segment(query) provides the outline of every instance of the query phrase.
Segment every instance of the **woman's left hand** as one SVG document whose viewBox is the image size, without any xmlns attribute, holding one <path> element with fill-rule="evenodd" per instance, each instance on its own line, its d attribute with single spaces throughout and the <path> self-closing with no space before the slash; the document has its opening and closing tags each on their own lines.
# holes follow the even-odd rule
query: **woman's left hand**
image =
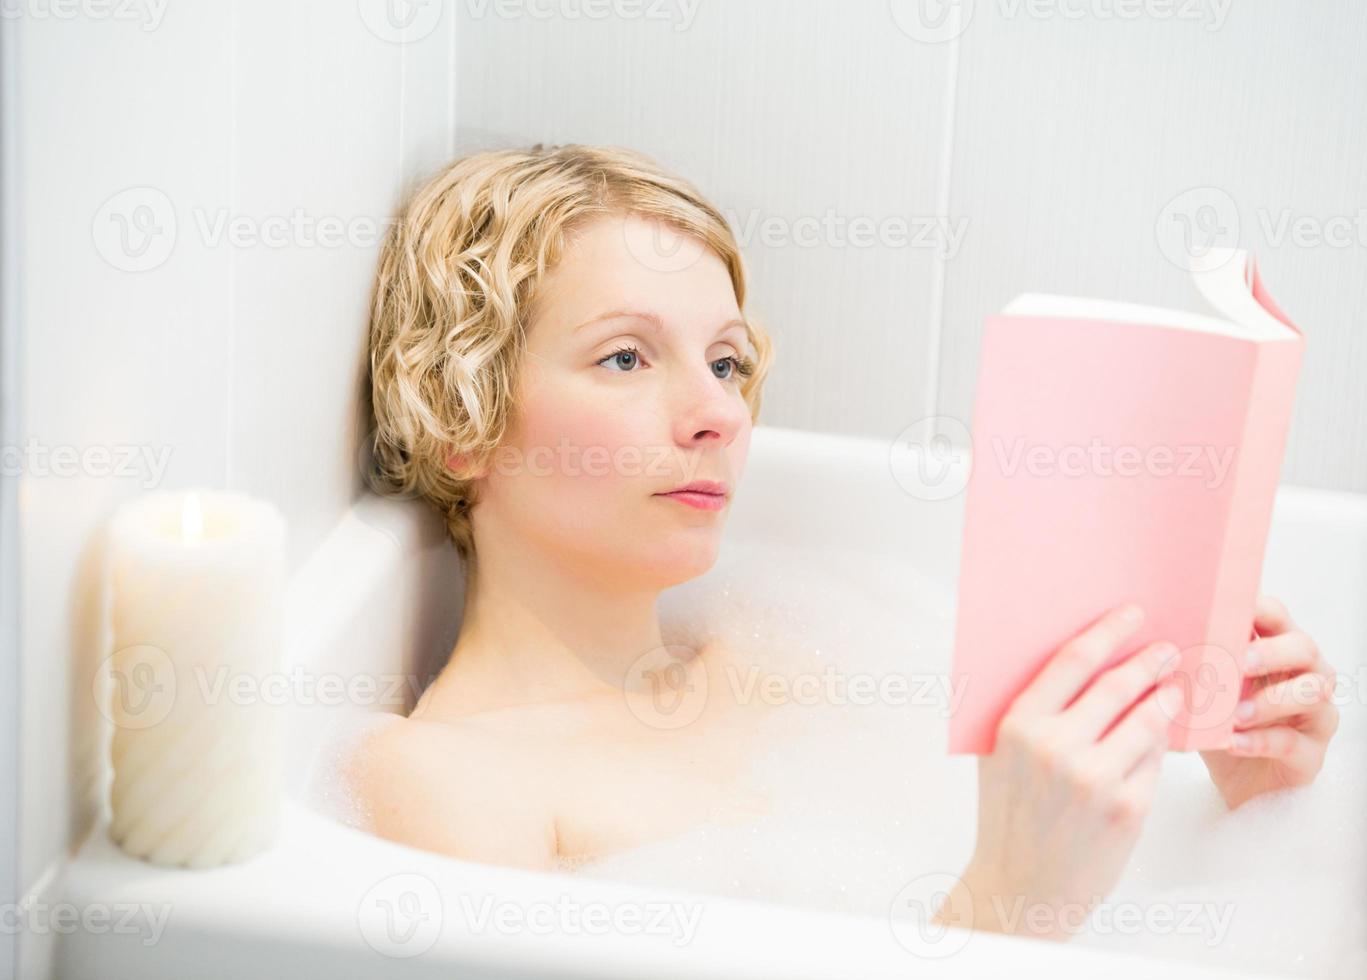
<svg viewBox="0 0 1367 980">
<path fill-rule="evenodd" d="M 1321 768 L 1329 741 L 1338 727 L 1339 711 L 1332 699 L 1336 678 L 1335 670 L 1325 661 L 1313 639 L 1295 626 L 1283 604 L 1270 596 L 1258 596 L 1255 607 L 1254 629 L 1257 634 L 1245 663 L 1241 698 L 1235 720 L 1233 741 L 1229 749 L 1202 751 L 1200 755 L 1230 809 L 1261 793 L 1311 783 Z"/>
</svg>

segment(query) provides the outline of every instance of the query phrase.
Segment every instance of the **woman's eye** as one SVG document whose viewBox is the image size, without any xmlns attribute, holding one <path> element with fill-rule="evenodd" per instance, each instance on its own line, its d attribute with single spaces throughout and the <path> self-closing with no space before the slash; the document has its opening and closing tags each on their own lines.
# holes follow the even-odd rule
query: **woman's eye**
<svg viewBox="0 0 1367 980">
<path fill-rule="evenodd" d="M 623 373 L 630 373 L 632 369 L 639 360 L 639 350 L 632 348 L 621 348 L 597 362 L 599 365 L 608 366 Z"/>
<path fill-rule="evenodd" d="M 719 379 L 726 380 L 734 376 L 739 367 L 738 357 L 733 356 L 728 357 L 712 362 L 714 369 L 719 365 L 729 366 L 725 373 L 718 373 Z"/>
</svg>

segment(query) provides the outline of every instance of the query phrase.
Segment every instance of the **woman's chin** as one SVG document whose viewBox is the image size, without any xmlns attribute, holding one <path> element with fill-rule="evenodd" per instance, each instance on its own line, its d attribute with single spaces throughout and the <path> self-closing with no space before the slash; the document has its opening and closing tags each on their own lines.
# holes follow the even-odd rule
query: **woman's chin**
<svg viewBox="0 0 1367 980">
<path fill-rule="evenodd" d="M 706 573 L 715 565 L 720 549 L 720 535 L 718 531 L 703 534 L 701 529 L 694 529 L 695 533 L 666 535 L 647 556 L 643 556 L 645 565 L 643 572 L 662 588 L 667 588 L 696 578 Z"/>
</svg>

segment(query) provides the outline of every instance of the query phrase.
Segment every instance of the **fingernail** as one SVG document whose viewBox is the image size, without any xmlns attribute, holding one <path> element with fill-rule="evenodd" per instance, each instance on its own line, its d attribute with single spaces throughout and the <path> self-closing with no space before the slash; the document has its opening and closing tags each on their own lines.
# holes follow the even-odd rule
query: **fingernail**
<svg viewBox="0 0 1367 980">
<path fill-rule="evenodd" d="M 1141 622 L 1144 616 L 1142 608 L 1136 603 L 1130 603 L 1125 605 L 1121 611 L 1120 616 L 1123 621 L 1130 625 L 1136 625 Z"/>
<path fill-rule="evenodd" d="M 1236 752 L 1246 751 L 1250 746 L 1250 738 L 1244 734 L 1234 733 L 1231 738 L 1230 749 Z"/>
<path fill-rule="evenodd" d="M 1255 667 L 1259 664 L 1260 657 L 1256 648 L 1251 647 L 1246 650 L 1244 658 L 1244 663 L 1245 669 L 1250 669 Z"/>
<path fill-rule="evenodd" d="M 1247 720 L 1253 716 L 1254 712 L 1254 703 L 1250 700 L 1241 700 L 1238 704 L 1236 710 L 1236 717 L 1241 720 Z"/>
</svg>

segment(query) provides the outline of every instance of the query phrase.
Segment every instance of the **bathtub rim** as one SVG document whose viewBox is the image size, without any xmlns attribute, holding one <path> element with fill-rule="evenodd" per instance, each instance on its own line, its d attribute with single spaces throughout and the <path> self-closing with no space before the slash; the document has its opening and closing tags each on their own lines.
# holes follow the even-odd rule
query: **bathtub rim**
<svg viewBox="0 0 1367 980">
<path fill-rule="evenodd" d="M 359 977 L 375 966 L 351 921 L 315 914 L 322 897 L 311 886 L 334 871 L 338 852 L 383 866 L 436 868 L 435 874 L 496 883 L 499 894 L 527 894 L 561 883 L 608 898 L 648 894 L 657 900 L 706 901 L 727 925 L 726 935 L 705 941 L 689 952 L 687 970 L 675 973 L 680 954 L 631 948 L 625 937 L 600 937 L 593 976 L 640 976 L 644 956 L 660 976 L 693 975 L 701 968 L 737 978 L 770 976 L 777 963 L 791 976 L 904 975 L 911 958 L 892 949 L 855 964 L 849 949 L 875 950 L 874 938 L 891 934 L 885 920 L 669 890 L 650 890 L 547 872 L 525 872 L 459 861 L 406 848 L 336 824 L 288 799 L 284 834 L 275 847 L 247 864 L 208 871 L 163 871 L 126 857 L 109 843 L 103 821 L 93 829 L 58 879 L 43 883 L 47 899 L 87 904 L 126 901 L 139 894 L 178 896 L 175 923 L 200 950 L 233 948 L 245 928 L 261 940 L 260 948 L 244 952 L 225 977 L 277 969 L 323 950 L 341 951 L 337 976 L 347 976 L 348 962 L 363 962 Z M 355 625 L 332 614 L 339 600 L 320 577 L 339 567 L 360 569 L 365 579 L 351 583 L 357 596 L 383 588 L 390 599 L 374 630 L 382 632 L 407 623 L 420 597 L 458 586 L 460 569 L 437 521 L 416 501 L 398 502 L 362 496 L 290 580 L 286 630 L 292 661 L 325 665 Z M 806 477 L 790 500 L 794 507 L 807 506 L 837 476 L 886 474 L 887 442 L 758 427 L 752 444 L 761 452 L 755 472 L 780 481 Z M 976 975 L 989 966 L 1004 969 L 1035 961 L 1047 967 L 1093 965 L 1115 978 L 1150 975 L 1157 970 L 1192 977 L 1246 976 L 1196 963 L 1046 944 L 1026 938 L 976 934 L 969 945 L 981 952 L 940 961 L 945 976 Z M 96 967 L 102 976 L 175 977 L 193 950 L 138 948 L 137 940 L 97 942 L 99 937 L 78 933 L 57 941 L 59 973 L 79 976 Z M 1307 523 L 1328 534 L 1339 526 L 1367 536 L 1367 495 L 1281 486 L 1273 522 Z M 538 954 L 534 943 L 484 939 L 471 945 L 438 943 L 432 954 L 414 961 L 379 960 L 389 967 L 404 963 L 414 976 L 461 966 L 495 975 L 527 976 L 524 956 Z M 943 526 L 962 499 L 908 507 L 906 531 L 938 527 L 941 545 L 958 533 Z M 737 961 L 737 946 L 745 936 L 784 936 L 788 943 L 761 962 Z M 763 536 L 764 521 L 791 519 L 769 511 L 737 522 L 739 537 Z M 557 953 L 541 962 L 542 976 L 582 976 Z M 244 916 L 243 897 L 266 894 L 275 900 L 260 917 Z M 897 489 L 882 475 L 864 489 L 886 502 Z M 336 844 L 337 851 L 300 862 L 307 842 Z M 372 881 L 364 880 L 346 883 L 354 898 Z M 443 640 L 446 623 L 423 634 Z M 814 452 L 826 465 L 818 471 L 809 465 Z M 409 669 L 413 663 L 396 654 L 392 662 Z M 330 628 L 310 630 L 323 617 Z"/>
</svg>

